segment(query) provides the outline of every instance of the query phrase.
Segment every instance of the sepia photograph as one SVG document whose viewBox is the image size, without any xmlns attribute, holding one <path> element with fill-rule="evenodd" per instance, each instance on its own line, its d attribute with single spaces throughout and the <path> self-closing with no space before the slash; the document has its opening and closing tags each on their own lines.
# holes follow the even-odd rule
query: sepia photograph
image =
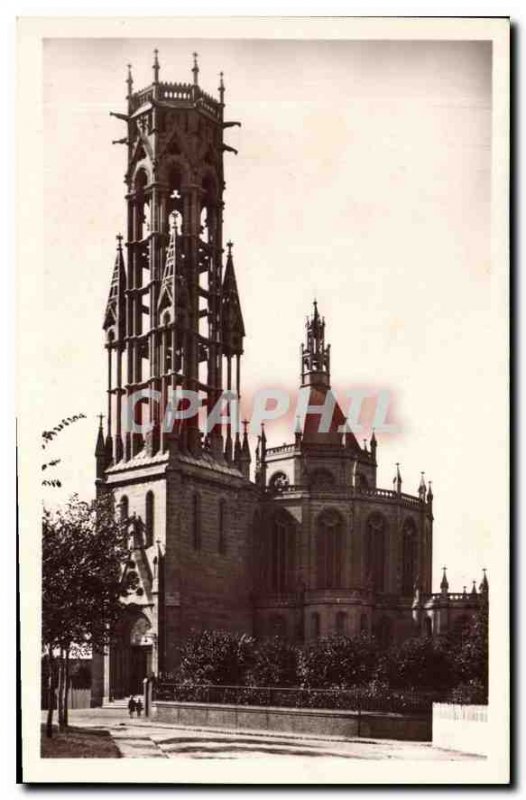
<svg viewBox="0 0 526 800">
<path fill-rule="evenodd" d="M 18 50 L 19 148 L 19 384 L 38 386 L 38 403 L 19 392 L 19 435 L 23 768 L 24 782 L 212 784 L 506 784 L 509 780 L 509 19 L 298 18 L 90 19 L 20 20 Z"/>
</svg>

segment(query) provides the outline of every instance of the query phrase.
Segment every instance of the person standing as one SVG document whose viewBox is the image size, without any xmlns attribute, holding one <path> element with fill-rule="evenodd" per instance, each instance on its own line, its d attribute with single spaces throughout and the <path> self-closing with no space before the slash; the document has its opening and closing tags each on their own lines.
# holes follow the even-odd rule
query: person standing
<svg viewBox="0 0 526 800">
<path fill-rule="evenodd" d="M 137 710 L 137 704 L 135 700 L 134 696 L 131 696 L 128 703 L 128 705 L 129 715 L 131 719 L 133 717 L 133 713 Z"/>
<path fill-rule="evenodd" d="M 140 698 L 138 698 L 136 702 L 136 709 L 137 717 L 139 717 L 140 718 L 143 707 L 143 704 Z"/>
</svg>

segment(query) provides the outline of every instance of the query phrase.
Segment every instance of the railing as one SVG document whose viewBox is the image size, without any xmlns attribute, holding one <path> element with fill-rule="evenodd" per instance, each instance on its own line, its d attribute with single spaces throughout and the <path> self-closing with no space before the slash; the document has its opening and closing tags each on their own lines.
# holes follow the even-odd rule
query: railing
<svg viewBox="0 0 526 800">
<path fill-rule="evenodd" d="M 321 689 L 298 687 L 265 687 L 230 685 L 209 685 L 185 684 L 160 679 L 154 683 L 153 694 L 154 701 L 189 702 L 218 705 L 233 705 L 292 708 L 321 709 L 334 709 L 358 712 L 415 713 L 431 713 L 433 703 L 444 699 L 443 693 L 431 692 L 398 692 L 394 691 L 373 696 L 365 687 Z"/>
<path fill-rule="evenodd" d="M 195 103 L 209 114 L 216 119 L 220 119 L 221 115 L 221 104 L 198 86 L 187 83 L 170 83 L 162 82 L 158 84 L 158 96 L 160 100 L 168 101 L 174 103 Z M 150 86 L 133 94 L 131 98 L 131 105 L 132 111 L 136 111 L 140 106 L 154 98 L 154 87 Z"/>
<path fill-rule="evenodd" d="M 276 454 L 293 452 L 297 449 L 295 444 L 284 444 L 284 445 L 268 448 L 266 452 L 267 456 Z"/>
<path fill-rule="evenodd" d="M 306 484 L 290 484 L 287 486 L 277 488 L 271 487 L 267 487 L 267 493 L 271 495 L 276 496 L 283 494 L 291 494 L 309 491 L 314 492 L 335 494 L 349 492 L 355 496 L 372 497 L 376 499 L 382 499 L 399 501 L 406 505 L 421 508 L 424 503 L 420 498 L 403 493 L 399 494 L 395 491 L 378 488 L 353 487 L 348 485 L 339 485 L 335 484 L 314 486 Z M 287 446 L 280 448 L 275 448 L 274 452 L 280 449 L 284 451 Z"/>
<path fill-rule="evenodd" d="M 473 595 L 471 592 L 461 593 L 450 593 L 448 592 L 445 596 L 441 593 L 432 593 L 431 598 L 439 601 L 444 598 L 448 603 L 451 601 L 460 601 L 465 602 L 469 600 L 473 602 L 478 602 L 482 595 L 478 593 Z"/>
</svg>

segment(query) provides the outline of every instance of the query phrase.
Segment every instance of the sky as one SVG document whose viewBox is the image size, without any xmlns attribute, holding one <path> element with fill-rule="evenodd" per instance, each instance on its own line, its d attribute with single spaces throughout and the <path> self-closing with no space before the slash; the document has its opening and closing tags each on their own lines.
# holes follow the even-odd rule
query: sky
<svg viewBox="0 0 526 800">
<path fill-rule="evenodd" d="M 491 566 L 492 552 L 507 531 L 492 498 L 496 470 L 504 468 L 503 454 L 495 451 L 492 437 L 499 371 L 495 342 L 500 323 L 491 252 L 491 44 L 486 42 L 112 39 L 47 39 L 44 44 L 44 323 L 39 404 L 43 428 L 53 427 L 62 417 L 84 412 L 87 417 L 62 433 L 48 453 L 63 459 L 57 469 L 64 490 L 46 490 L 45 501 L 54 504 L 75 491 L 86 498 L 94 493 L 96 414 L 105 410 L 106 366 L 102 321 L 112 273 L 116 234 L 125 229 L 125 148 L 110 142 L 124 136 L 123 124 L 108 113 L 125 110 L 126 64 L 132 63 L 136 90 L 151 83 L 154 47 L 159 49 L 162 81 L 190 81 L 193 50 L 199 53 L 201 87 L 216 96 L 220 69 L 226 77 L 226 119 L 241 121 L 243 127 L 227 129 L 224 140 L 240 152 L 225 155 L 224 240 L 233 239 L 236 272 L 247 334 L 242 371 L 244 397 L 265 386 L 297 389 L 305 317 L 315 296 L 326 321 L 326 340 L 331 343 L 332 382 L 337 391 L 358 388 L 391 393 L 390 418 L 398 431 L 379 435 L 379 485 L 391 489 L 396 462 L 400 462 L 404 491 L 416 493 L 421 470 L 434 482 L 434 588 L 446 563 L 452 590 L 460 591 Z M 270 446 L 292 438 L 283 425 L 268 429 Z"/>
</svg>

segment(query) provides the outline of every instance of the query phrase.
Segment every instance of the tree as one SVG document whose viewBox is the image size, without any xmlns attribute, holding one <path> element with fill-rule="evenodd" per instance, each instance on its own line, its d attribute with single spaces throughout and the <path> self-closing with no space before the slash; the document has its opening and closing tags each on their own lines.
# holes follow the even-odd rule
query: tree
<svg viewBox="0 0 526 800">
<path fill-rule="evenodd" d="M 452 653 L 453 667 L 460 696 L 467 697 L 471 694 L 479 699 L 475 702 L 487 702 L 488 690 L 488 604 L 484 601 L 474 616 L 463 628 L 455 630 L 449 638 L 448 645 Z"/>
<path fill-rule="evenodd" d="M 42 645 L 48 659 L 48 708 L 47 735 L 51 736 L 55 683 L 58 679 L 58 699 L 59 725 L 67 724 L 68 661 L 72 648 L 99 648 L 107 642 L 123 607 L 122 600 L 129 592 L 137 578 L 124 578 L 124 567 L 130 557 L 128 521 L 115 518 L 113 498 L 107 495 L 88 503 L 73 495 L 64 508 L 52 512 L 44 508 L 42 551 Z"/>
<path fill-rule="evenodd" d="M 44 451 L 47 447 L 64 428 L 81 419 L 85 419 L 87 415 L 80 413 L 71 417 L 63 418 L 52 430 L 46 430 L 42 432 L 42 448 Z M 63 485 L 58 478 L 44 478 L 41 485 L 59 488 Z M 49 461 L 42 463 L 41 468 L 43 472 L 56 466 L 61 462 L 61 458 L 56 458 Z"/>
</svg>

